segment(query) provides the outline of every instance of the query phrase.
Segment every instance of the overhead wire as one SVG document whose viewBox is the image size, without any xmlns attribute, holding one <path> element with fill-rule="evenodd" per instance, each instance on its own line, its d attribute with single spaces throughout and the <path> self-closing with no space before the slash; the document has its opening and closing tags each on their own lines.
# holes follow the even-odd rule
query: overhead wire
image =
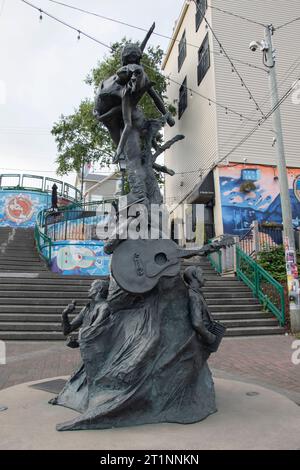
<svg viewBox="0 0 300 470">
<path fill-rule="evenodd" d="M 94 37 L 88 34 L 76 27 L 70 25 L 64 21 L 49 13 L 26 0 L 20 0 L 24 3 L 40 12 L 41 14 L 45 14 L 47 16 L 69 28 L 94 41 L 108 48 L 112 51 L 112 47 L 106 44 Z M 196 95 L 200 96 L 205 99 L 209 102 L 214 102 L 214 104 L 223 108 L 234 114 L 238 115 L 245 119 L 249 120 L 249 118 L 243 114 L 234 110 L 227 106 L 219 103 L 212 99 L 213 98 L 206 97 L 195 90 L 189 87 L 189 91 L 190 91 Z M 171 81 L 175 82 L 178 86 L 182 85 L 170 78 L 170 82 Z M 143 65 L 149 69 L 154 70 L 152 67 Z"/>
<path fill-rule="evenodd" d="M 135 25 L 119 20 L 109 17 L 81 8 L 56 0 L 47 0 L 52 3 L 77 11 L 109 21 L 128 27 L 145 32 L 148 32 L 148 29 Z M 262 71 L 266 71 L 263 68 L 245 61 L 235 58 L 231 57 L 229 58 L 233 61 L 239 62 L 249 67 L 258 69 Z M 165 39 L 171 40 L 180 44 L 180 40 L 174 38 L 170 36 L 154 31 L 152 34 Z M 186 41 L 187 46 L 193 47 L 198 50 L 200 46 Z M 212 55 L 216 53 L 211 51 Z"/>
<path fill-rule="evenodd" d="M 259 104 L 253 95 L 253 94 L 246 83 L 238 70 L 234 64 L 231 60 L 227 52 L 222 44 L 218 38 L 214 30 L 209 22 L 206 17 L 205 14 L 198 5 L 195 0 L 194 1 L 197 11 L 201 12 L 200 13 L 202 18 L 205 22 L 212 34 L 218 44 L 220 48 L 220 51 L 222 51 L 228 60 L 232 68 L 232 69 L 236 74 L 240 80 L 242 86 L 244 86 L 248 93 L 250 98 L 254 103 L 258 112 L 259 110 L 261 114 L 264 118 L 264 113 Z"/>
<path fill-rule="evenodd" d="M 276 29 L 277 31 L 291 24 L 300 20 L 300 17 L 297 17 L 277 27 L 275 27 L 275 31 Z"/>
<path fill-rule="evenodd" d="M 77 32 L 77 33 L 90 39 L 107 48 L 112 51 L 112 47 L 109 45 L 86 33 L 79 28 L 73 26 L 63 20 L 60 19 L 50 13 L 45 11 L 45 10 L 38 7 L 27 0 L 20 0 L 24 3 L 40 12 L 40 16 L 41 18 L 43 14 L 70 29 Z"/>
<path fill-rule="evenodd" d="M 34 5 L 26 0 L 20 0 L 23 2 L 42 13 L 57 21 L 67 27 L 79 33 L 111 50 L 113 49 L 108 45 L 88 34 L 58 18 Z M 260 120 L 265 123 L 266 117 L 264 113 L 263 113 L 253 96 L 251 92 L 248 88 L 243 79 L 235 67 L 232 63 L 230 58 L 222 45 L 216 36 L 212 28 L 205 17 L 205 15 L 203 15 L 204 20 L 210 29 L 220 47 L 220 50 L 222 50 L 232 66 L 234 67 L 236 72 L 249 93 L 254 102 L 256 103 L 258 108 L 261 112 L 264 117 Z M 249 121 L 256 122 L 258 121 L 247 117 L 224 105 L 222 105 L 211 99 L 188 87 L 185 87 L 190 91 L 200 96 L 208 101 L 229 111 L 236 115 L 244 118 Z M 225 159 L 236 150 L 236 145 L 233 150 L 231 150 L 229 154 L 222 158 L 223 161 Z M 181 87 L 181 84 L 173 79 L 172 80 L 169 76 L 169 80 L 172 81 Z M 54 3 L 59 3 L 68 6 L 62 2 L 58 2 L 54 0 L 48 0 Z M 258 123 L 255 127 L 255 130 L 262 124 Z M 206 169 L 198 169 L 197 172 L 205 170 Z M 176 174 L 183 174 L 181 171 Z M 246 140 L 251 137 L 246 136 Z M 123 23 L 127 25 L 129 24 Z M 129 25 L 133 27 L 133 25 Z M 139 28 L 143 30 L 143 28 Z"/>
<path fill-rule="evenodd" d="M 216 162 L 204 169 L 201 169 L 202 172 L 206 171 L 208 172 L 212 170 L 216 166 L 226 159 L 252 137 L 252 136 L 273 114 L 290 95 L 295 87 L 292 86 L 279 100 L 273 108 L 266 114 L 264 118 L 261 119 L 261 123 L 256 125 L 247 135 L 242 138 L 240 142 L 239 142 L 224 156 Z M 176 207 L 172 208 L 171 212 L 174 212 L 180 205 L 183 202 L 192 194 L 195 188 L 192 188 L 176 205 Z"/>
<path fill-rule="evenodd" d="M 223 13 L 240 19 L 250 23 L 264 27 L 267 27 L 264 24 L 249 18 L 247 18 L 241 15 L 239 15 L 230 11 L 222 9 L 218 7 L 210 5 L 207 6 L 210 8 L 216 10 Z M 51 1 L 53 0 L 49 0 Z"/>
</svg>

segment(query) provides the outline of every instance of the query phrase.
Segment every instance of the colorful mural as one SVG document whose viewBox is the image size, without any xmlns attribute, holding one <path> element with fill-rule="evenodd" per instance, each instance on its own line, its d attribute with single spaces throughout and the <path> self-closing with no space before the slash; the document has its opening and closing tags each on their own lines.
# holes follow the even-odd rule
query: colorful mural
<svg viewBox="0 0 300 470">
<path fill-rule="evenodd" d="M 277 168 L 260 165 L 229 164 L 229 165 L 219 167 L 219 178 L 221 197 L 223 224 L 223 232 L 238 235 L 243 235 L 249 230 L 254 220 L 256 220 L 260 223 L 269 222 L 281 224 L 282 220 L 278 176 Z M 288 174 L 290 194 L 292 209 L 293 223 L 294 227 L 300 229 L 300 169 L 288 169 Z"/>
<path fill-rule="evenodd" d="M 69 241 L 55 242 L 52 247 L 51 264 L 51 271 L 64 275 L 76 275 L 99 276 L 109 275 L 110 271 L 110 256 L 108 256 L 103 252 L 104 243 L 100 241 L 79 242 L 75 240 L 73 241 Z"/>
<path fill-rule="evenodd" d="M 42 210 L 51 206 L 51 194 L 37 191 L 28 191 L 24 190 L 21 192 L 17 190 L 0 190 L 0 226 L 6 226 L 26 228 L 34 227 L 37 213 Z M 59 204 L 64 205 L 70 203 L 64 199 L 60 199 Z"/>
</svg>

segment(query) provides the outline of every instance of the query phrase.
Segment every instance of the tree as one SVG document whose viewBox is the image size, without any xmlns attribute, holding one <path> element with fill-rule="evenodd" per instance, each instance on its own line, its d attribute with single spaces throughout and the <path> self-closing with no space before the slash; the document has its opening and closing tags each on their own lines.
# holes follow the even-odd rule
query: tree
<svg viewBox="0 0 300 470">
<path fill-rule="evenodd" d="M 112 156 L 115 150 L 109 134 L 105 127 L 97 121 L 93 115 L 94 101 L 89 99 L 83 99 L 74 113 L 68 116 L 61 115 L 58 121 L 54 125 L 51 132 L 54 137 L 58 148 L 57 167 L 57 174 L 64 175 L 71 171 L 75 171 L 79 172 L 83 162 L 99 162 L 102 167 L 109 166 L 112 161 Z M 114 43 L 111 47 L 111 53 L 102 60 L 89 74 L 86 79 L 86 83 L 93 87 L 95 92 L 102 81 L 115 74 L 116 70 L 121 66 L 121 51 L 127 41 L 124 37 L 121 42 Z M 159 47 L 148 47 L 147 52 L 143 55 L 142 62 L 151 81 L 155 82 L 155 88 L 162 96 L 166 101 L 166 95 L 167 79 L 160 72 L 160 68 L 163 56 L 163 50 Z M 145 95 L 140 104 L 147 118 L 156 118 L 159 114 L 150 98 Z M 168 104 L 168 108 L 171 113 L 175 113 L 175 109 L 172 105 Z"/>
</svg>

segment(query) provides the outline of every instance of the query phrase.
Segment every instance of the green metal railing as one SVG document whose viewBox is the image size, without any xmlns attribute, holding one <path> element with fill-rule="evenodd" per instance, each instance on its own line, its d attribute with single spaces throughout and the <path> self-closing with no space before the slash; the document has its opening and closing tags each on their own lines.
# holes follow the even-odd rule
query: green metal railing
<svg viewBox="0 0 300 470">
<path fill-rule="evenodd" d="M 50 265 L 52 257 L 52 251 L 57 242 L 69 240 L 88 240 L 90 235 L 86 229 L 91 225 L 96 227 L 99 222 L 101 217 L 97 211 L 102 212 L 116 201 L 114 199 L 105 200 L 87 203 L 76 203 L 61 208 L 55 212 L 51 210 L 45 209 L 39 212 L 36 219 L 35 234 L 36 247 L 42 258 Z"/>
<path fill-rule="evenodd" d="M 284 326 L 285 322 L 285 298 L 283 286 L 278 282 L 266 271 L 260 266 L 250 257 L 242 251 L 240 247 L 236 245 L 236 271 L 238 278 L 244 282 L 252 291 L 255 296 L 265 308 L 267 310 L 273 313 L 279 321 L 281 326 Z"/>
<path fill-rule="evenodd" d="M 36 223 L 35 230 L 35 240 L 37 249 L 41 257 L 45 260 L 48 265 L 50 265 L 52 254 L 52 242 L 51 238 L 50 238 L 41 231 L 40 227 Z"/>
</svg>

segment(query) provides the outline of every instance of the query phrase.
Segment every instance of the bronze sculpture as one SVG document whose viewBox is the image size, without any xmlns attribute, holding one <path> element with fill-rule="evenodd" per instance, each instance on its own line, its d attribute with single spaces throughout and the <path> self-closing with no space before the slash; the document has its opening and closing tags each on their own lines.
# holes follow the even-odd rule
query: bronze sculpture
<svg viewBox="0 0 300 470">
<path fill-rule="evenodd" d="M 81 413 L 72 420 L 57 426 L 58 431 L 89 429 L 101 429 L 150 423 L 173 422 L 186 424 L 201 420 L 216 411 L 213 379 L 207 364 L 208 355 L 216 351 L 224 334 L 225 328 L 212 320 L 201 291 L 204 280 L 199 268 L 192 267 L 180 274 L 180 258 L 192 254 L 182 251 L 172 240 L 164 240 L 162 231 L 158 240 L 130 240 L 110 239 L 106 245 L 106 252 L 112 253 L 112 273 L 107 296 L 102 283 L 93 284 L 94 306 L 89 305 L 70 324 L 68 317 L 72 304 L 63 312 L 63 332 L 68 335 L 75 327 L 80 327 L 78 342 L 82 359 L 82 365 L 67 383 L 63 391 L 50 403 L 71 408 Z M 113 76 L 103 82 L 96 97 L 95 112 L 96 118 L 107 127 L 117 148 L 115 160 L 125 160 L 130 188 L 128 207 L 137 202 L 147 209 L 150 204 L 161 204 L 162 197 L 154 172 L 156 158 L 164 150 L 182 139 L 180 134 L 161 146 L 157 145 L 156 136 L 164 124 L 173 125 L 174 120 L 166 111 L 164 104 L 153 88 L 143 68 L 140 64 L 143 50 L 153 30 L 153 26 L 140 47 L 130 44 L 124 48 L 122 56 L 122 68 Z M 162 114 L 161 119 L 147 120 L 138 105 L 143 94 L 148 92 Z M 232 243 L 232 239 L 226 239 L 207 245 L 193 254 L 203 255 L 219 250 L 224 246 Z M 150 233 L 152 219 L 146 215 L 146 226 Z M 170 174 L 172 170 L 157 166 Z"/>
</svg>

